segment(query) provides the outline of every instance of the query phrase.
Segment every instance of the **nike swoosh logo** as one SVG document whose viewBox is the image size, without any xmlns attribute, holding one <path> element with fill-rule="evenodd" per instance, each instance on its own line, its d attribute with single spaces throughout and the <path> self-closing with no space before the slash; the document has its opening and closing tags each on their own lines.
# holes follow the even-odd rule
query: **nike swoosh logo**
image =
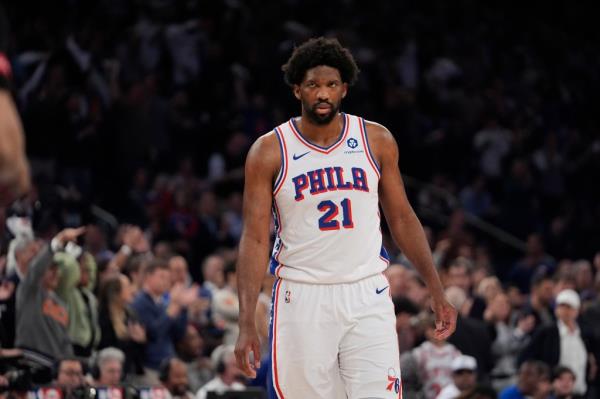
<svg viewBox="0 0 600 399">
<path fill-rule="evenodd" d="M 376 294 L 380 294 L 386 290 L 389 286 L 387 286 L 381 289 L 376 288 Z"/>
<path fill-rule="evenodd" d="M 304 153 L 299 155 L 293 154 L 293 160 L 297 160 L 308 154 L 311 151 L 308 151 Z"/>
</svg>

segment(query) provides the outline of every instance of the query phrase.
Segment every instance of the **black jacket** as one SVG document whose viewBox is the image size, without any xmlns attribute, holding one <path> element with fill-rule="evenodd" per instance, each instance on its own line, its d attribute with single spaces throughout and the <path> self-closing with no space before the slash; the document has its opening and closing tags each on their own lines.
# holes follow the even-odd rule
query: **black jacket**
<svg viewBox="0 0 600 399">
<path fill-rule="evenodd" d="M 534 335 L 529 343 L 518 358 L 519 367 L 525 360 L 538 360 L 548 364 L 552 369 L 559 364 L 560 356 L 560 336 L 557 322 L 553 324 L 541 327 Z M 581 336 L 587 351 L 590 354 L 592 347 L 591 339 L 584 334 L 582 329 Z"/>
</svg>

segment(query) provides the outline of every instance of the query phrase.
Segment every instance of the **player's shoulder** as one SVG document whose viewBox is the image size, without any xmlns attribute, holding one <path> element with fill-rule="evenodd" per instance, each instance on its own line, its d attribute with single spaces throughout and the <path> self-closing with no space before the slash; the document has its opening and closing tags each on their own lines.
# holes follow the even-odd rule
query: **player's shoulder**
<svg viewBox="0 0 600 399">
<path fill-rule="evenodd" d="M 368 139 L 371 145 L 381 143 L 381 145 L 388 145 L 391 143 L 395 143 L 395 140 L 392 134 L 388 128 L 381 124 L 373 121 L 364 120 Z"/>
<path fill-rule="evenodd" d="M 250 167 L 257 167 L 271 169 L 275 169 L 279 167 L 281 160 L 281 156 L 278 139 L 274 131 L 271 131 L 258 137 L 250 148 L 247 158 L 247 165 Z"/>
<path fill-rule="evenodd" d="M 382 166 L 387 163 L 396 164 L 395 158 L 397 157 L 398 151 L 398 145 L 392 133 L 383 125 L 376 122 L 368 121 L 365 120 L 365 125 L 368 143 L 377 161 Z"/>
</svg>

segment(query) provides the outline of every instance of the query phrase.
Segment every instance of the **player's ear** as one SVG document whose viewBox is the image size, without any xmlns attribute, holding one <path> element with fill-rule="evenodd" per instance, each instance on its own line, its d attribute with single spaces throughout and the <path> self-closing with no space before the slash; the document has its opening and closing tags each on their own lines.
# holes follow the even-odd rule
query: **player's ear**
<svg viewBox="0 0 600 399">
<path fill-rule="evenodd" d="M 343 83 L 342 99 L 343 97 L 344 99 L 346 95 L 348 90 L 348 83 Z"/>
<path fill-rule="evenodd" d="M 295 97 L 299 100 L 301 99 L 300 94 L 300 85 L 294 84 L 293 87 L 293 92 Z"/>
</svg>

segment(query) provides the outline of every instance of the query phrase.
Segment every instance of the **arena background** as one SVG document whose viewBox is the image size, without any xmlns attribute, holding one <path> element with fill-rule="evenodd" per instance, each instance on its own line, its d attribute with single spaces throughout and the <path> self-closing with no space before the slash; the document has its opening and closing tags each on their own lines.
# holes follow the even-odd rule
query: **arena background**
<svg viewBox="0 0 600 399">
<path fill-rule="evenodd" d="M 13 69 L 12 91 L 23 122 L 34 187 L 28 196 L 0 213 L 3 240 L 0 265 L 5 266 L 10 241 L 14 238 L 4 221 L 12 215 L 30 216 L 36 236 L 48 240 L 64 228 L 95 224 L 97 234 L 79 243 L 93 254 L 101 268 L 110 265 L 110 257 L 120 249 L 124 226 L 138 225 L 155 256 L 183 255 L 193 280 L 203 285 L 202 265 L 213 254 L 227 265 L 225 279 L 234 272 L 235 250 L 242 229 L 241 200 L 244 160 L 249 146 L 259 136 L 299 112 L 299 105 L 284 83 L 281 68 L 296 44 L 315 36 L 337 37 L 354 55 L 362 73 L 344 101 L 343 110 L 383 124 L 393 133 L 400 147 L 400 165 L 410 199 L 429 236 L 435 259 L 443 277 L 453 262 L 467 263 L 467 295 L 472 301 L 478 294 L 479 276 L 497 276 L 511 299 L 512 328 L 530 301 L 531 280 L 551 276 L 556 296 L 561 277 L 571 282 L 586 306 L 597 306 L 600 264 L 600 141 L 597 97 L 600 87 L 600 43 L 592 2 L 543 2 L 482 4 L 476 1 L 383 2 L 337 1 L 132 1 L 106 0 L 102 1 L 3 2 L 10 28 L 5 50 Z M 202 355 L 206 359 L 235 323 L 235 319 L 195 321 L 205 344 Z M 393 258 L 410 272 L 411 266 L 385 234 L 386 246 Z M 407 306 L 413 316 L 426 307 L 409 297 Z M 488 382 L 497 358 L 490 354 L 493 361 L 482 374 Z"/>
</svg>

